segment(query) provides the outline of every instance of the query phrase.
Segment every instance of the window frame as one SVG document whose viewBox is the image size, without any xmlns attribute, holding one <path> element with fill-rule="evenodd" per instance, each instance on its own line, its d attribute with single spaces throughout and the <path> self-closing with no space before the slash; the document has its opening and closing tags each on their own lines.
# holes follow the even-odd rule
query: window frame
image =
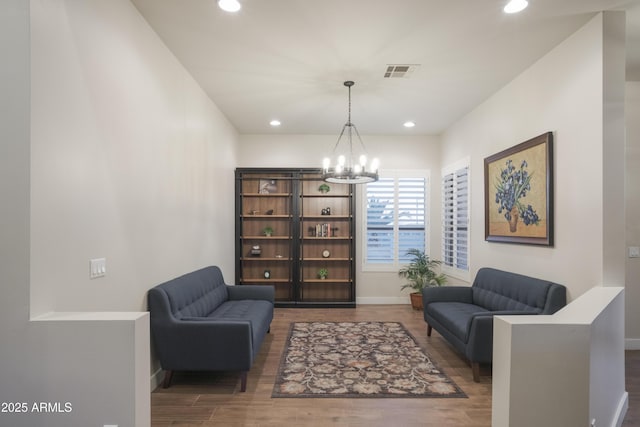
<svg viewBox="0 0 640 427">
<path fill-rule="evenodd" d="M 380 170 L 379 175 L 381 179 L 393 179 L 395 188 L 394 195 L 397 201 L 397 181 L 402 178 L 425 179 L 425 194 L 424 198 L 425 214 L 424 222 L 425 242 L 425 252 L 429 254 L 430 243 L 431 239 L 430 219 L 431 205 L 431 174 L 429 169 L 412 169 L 408 170 Z M 394 258 L 392 262 L 386 263 L 376 263 L 367 261 L 367 253 L 368 249 L 367 235 L 368 225 L 367 220 L 368 212 L 367 207 L 368 201 L 366 188 L 366 184 L 363 189 L 361 200 L 361 208 L 363 225 L 360 240 L 362 246 L 361 255 L 361 261 L 362 271 L 369 272 L 397 272 L 399 268 L 407 264 L 406 262 L 401 262 L 399 257 L 400 255 L 398 249 L 394 250 Z M 398 232 L 399 228 L 397 222 L 394 225 L 394 243 L 398 243 Z M 397 210 L 394 210 L 394 218 L 397 218 Z"/>
<path fill-rule="evenodd" d="M 471 169 L 470 158 L 467 157 L 442 168 L 441 175 L 441 240 L 442 270 L 446 275 L 460 279 L 468 282 L 470 278 L 471 248 L 471 195 L 472 191 L 471 186 Z M 455 254 L 452 266 L 445 264 L 445 246 L 447 242 L 446 236 L 447 234 L 445 219 L 446 220 L 445 210 L 447 201 L 445 191 L 445 177 L 454 173 L 466 168 L 467 170 L 467 209 L 466 216 L 467 220 L 466 235 L 467 246 L 466 249 L 467 269 L 465 270 L 455 266 Z M 455 243 L 457 239 L 457 233 L 454 229 L 454 235 L 451 240 Z M 458 190 L 454 187 L 454 193 Z"/>
</svg>

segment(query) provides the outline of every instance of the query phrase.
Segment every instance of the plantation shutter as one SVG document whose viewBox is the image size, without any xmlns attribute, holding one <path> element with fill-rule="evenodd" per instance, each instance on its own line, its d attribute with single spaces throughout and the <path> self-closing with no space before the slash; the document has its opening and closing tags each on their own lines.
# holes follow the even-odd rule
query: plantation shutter
<svg viewBox="0 0 640 427">
<path fill-rule="evenodd" d="M 469 212 L 469 167 L 465 166 L 454 171 L 443 175 L 442 179 L 443 201 L 443 265 L 451 267 L 461 270 L 468 271 L 468 234 Z"/>
<path fill-rule="evenodd" d="M 401 262 L 408 262 L 410 257 L 406 257 L 407 250 L 413 248 L 425 251 L 425 205 L 426 183 L 425 178 L 400 178 L 398 181 L 398 189 L 397 193 L 398 201 L 398 258 Z"/>
<path fill-rule="evenodd" d="M 386 264 L 394 267 L 408 259 L 405 254 L 408 249 L 415 248 L 424 251 L 426 247 L 426 221 L 427 207 L 426 203 L 427 179 L 424 175 L 416 177 L 385 177 L 376 182 L 367 184 L 366 191 L 366 249 L 366 264 Z"/>
<path fill-rule="evenodd" d="M 395 180 L 391 178 L 380 178 L 378 181 L 367 184 L 367 237 L 366 244 L 367 250 L 367 262 L 372 263 L 393 263 L 395 248 L 394 230 L 395 216 Z"/>
</svg>

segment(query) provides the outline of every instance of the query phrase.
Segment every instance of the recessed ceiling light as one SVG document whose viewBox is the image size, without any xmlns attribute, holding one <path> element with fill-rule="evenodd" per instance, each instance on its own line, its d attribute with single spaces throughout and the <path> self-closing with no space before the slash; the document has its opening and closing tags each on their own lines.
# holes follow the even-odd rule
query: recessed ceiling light
<svg viewBox="0 0 640 427">
<path fill-rule="evenodd" d="M 281 125 L 281 122 L 278 120 L 271 120 L 270 123 L 271 126 L 276 127 Z"/>
<path fill-rule="evenodd" d="M 508 4 L 503 8 L 504 12 L 509 14 L 516 13 L 517 13 L 525 9 L 528 5 L 528 1 L 526 0 L 510 0 Z"/>
<path fill-rule="evenodd" d="M 236 0 L 218 0 L 218 4 L 221 9 L 228 12 L 236 12 L 240 10 L 241 8 L 241 4 Z"/>
<path fill-rule="evenodd" d="M 408 121 L 403 124 L 405 128 L 411 128 L 415 127 L 415 122 L 411 121 Z"/>
</svg>

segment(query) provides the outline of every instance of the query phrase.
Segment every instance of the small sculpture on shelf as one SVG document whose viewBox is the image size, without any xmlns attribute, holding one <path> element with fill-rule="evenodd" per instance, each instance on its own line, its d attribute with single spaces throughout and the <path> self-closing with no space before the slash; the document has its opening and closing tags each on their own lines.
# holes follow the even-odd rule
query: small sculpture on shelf
<svg viewBox="0 0 640 427">
<path fill-rule="evenodd" d="M 318 270 L 318 278 L 322 279 L 323 280 L 327 278 L 328 276 L 328 271 L 326 268 L 322 268 Z"/>
<path fill-rule="evenodd" d="M 270 209 L 266 211 L 265 214 L 268 215 L 273 215 L 274 211 L 273 209 Z"/>
<path fill-rule="evenodd" d="M 261 254 L 261 249 L 260 245 L 253 245 L 250 252 L 251 256 L 260 256 Z"/>
<path fill-rule="evenodd" d="M 321 210 L 321 215 L 331 215 L 331 209 L 332 208 L 328 207 Z"/>
</svg>

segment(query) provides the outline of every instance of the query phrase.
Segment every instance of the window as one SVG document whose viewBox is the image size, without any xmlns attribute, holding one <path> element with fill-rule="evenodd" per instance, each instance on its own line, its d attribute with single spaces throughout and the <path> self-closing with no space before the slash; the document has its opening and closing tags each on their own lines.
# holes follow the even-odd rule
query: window
<svg viewBox="0 0 640 427">
<path fill-rule="evenodd" d="M 406 251 L 411 248 L 426 250 L 427 186 L 428 180 L 426 171 L 412 173 L 400 172 L 383 174 L 378 181 L 367 184 L 365 201 L 366 205 L 365 214 L 366 227 L 364 264 L 369 266 L 376 265 L 396 269 L 398 265 L 407 262 Z"/>
<path fill-rule="evenodd" d="M 468 159 L 443 170 L 442 183 L 443 204 L 442 255 L 443 266 L 448 275 L 456 272 L 468 273 L 469 237 L 469 163 Z"/>
</svg>

